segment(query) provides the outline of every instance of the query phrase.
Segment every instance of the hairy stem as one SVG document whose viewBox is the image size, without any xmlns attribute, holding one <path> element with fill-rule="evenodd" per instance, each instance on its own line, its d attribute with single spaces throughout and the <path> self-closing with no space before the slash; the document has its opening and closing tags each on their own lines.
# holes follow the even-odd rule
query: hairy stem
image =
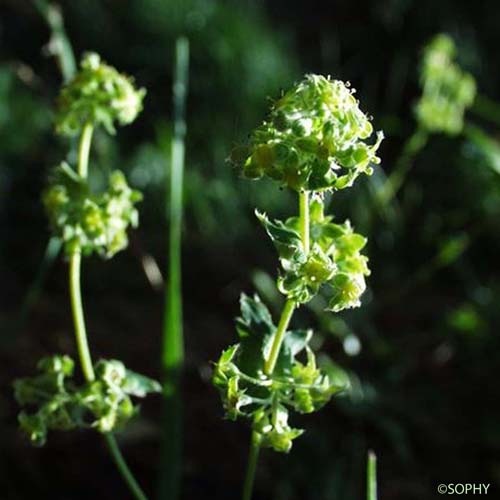
<svg viewBox="0 0 500 500">
<path fill-rule="evenodd" d="M 92 382 L 95 377 L 87 336 L 83 308 L 81 292 L 81 282 L 80 278 L 81 270 L 81 253 L 80 249 L 76 249 L 71 255 L 69 265 L 69 284 L 72 313 L 77 346 L 81 367 L 85 378 L 88 382 Z M 112 434 L 108 432 L 104 437 L 114 461 L 117 467 L 130 490 L 136 500 L 147 500 L 147 498 L 136 481 L 126 463 Z M 93 128 L 92 124 L 87 123 L 84 127 L 81 135 L 78 152 L 78 174 L 85 179 L 88 173 L 88 166 L 90 147 L 92 138 Z"/>
<path fill-rule="evenodd" d="M 258 433 L 254 432 L 252 434 L 249 452 L 248 457 L 248 462 L 244 484 L 243 489 L 242 500 L 251 500 L 255 478 L 256 469 L 260 450 L 260 441 L 261 439 Z"/>
</svg>

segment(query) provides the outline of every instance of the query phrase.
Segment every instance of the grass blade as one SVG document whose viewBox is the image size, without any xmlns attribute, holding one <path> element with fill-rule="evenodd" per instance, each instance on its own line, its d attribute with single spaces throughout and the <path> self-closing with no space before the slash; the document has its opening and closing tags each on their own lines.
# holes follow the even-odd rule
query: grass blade
<svg viewBox="0 0 500 500">
<path fill-rule="evenodd" d="M 377 500 L 377 470 L 376 472 L 377 465 L 376 460 L 376 456 L 374 452 L 370 450 L 368 453 L 367 468 L 367 500 Z"/>
<path fill-rule="evenodd" d="M 47 46 L 49 51 L 56 59 L 65 82 L 69 81 L 76 72 L 76 66 L 74 54 L 71 44 L 66 34 L 62 15 L 59 7 L 45 0 L 35 0 L 34 2 L 36 7 L 47 23 L 51 31 L 51 37 Z"/>
<path fill-rule="evenodd" d="M 171 169 L 169 179 L 169 203 L 167 207 L 167 215 L 169 222 L 169 253 L 167 274 L 168 278 L 166 292 L 164 316 L 162 363 L 164 372 L 164 403 L 165 407 L 163 424 L 164 428 L 160 490 L 160 499 L 175 500 L 179 498 L 180 488 L 182 441 L 182 416 L 181 377 L 184 360 L 184 351 L 182 313 L 181 263 L 182 221 L 183 212 L 182 203 L 185 147 L 184 141 L 186 132 L 185 111 L 188 82 L 189 52 L 189 44 L 187 38 L 181 37 L 176 41 L 176 56 L 173 89 L 174 121 L 174 132 L 171 153 Z"/>
</svg>

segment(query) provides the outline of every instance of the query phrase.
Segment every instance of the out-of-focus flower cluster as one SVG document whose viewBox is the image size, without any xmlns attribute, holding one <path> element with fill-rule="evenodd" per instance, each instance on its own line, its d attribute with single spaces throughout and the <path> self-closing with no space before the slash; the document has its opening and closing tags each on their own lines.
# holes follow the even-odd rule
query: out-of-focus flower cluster
<svg viewBox="0 0 500 500">
<path fill-rule="evenodd" d="M 460 133 L 463 128 L 465 110 L 472 105 L 476 94 L 476 84 L 472 75 L 464 71 L 454 61 L 456 53 L 456 48 L 452 39 L 448 35 L 439 34 L 425 47 L 421 69 L 422 96 L 416 107 L 417 118 L 422 127 L 430 132 L 441 132 L 453 135 Z"/>
<path fill-rule="evenodd" d="M 72 136 L 79 134 L 86 122 L 96 126 L 102 125 L 109 133 L 114 133 L 115 129 L 114 124 L 125 125 L 131 123 L 142 109 L 142 102 L 146 92 L 145 89 L 136 89 L 132 79 L 120 73 L 114 68 L 104 63 L 97 53 L 88 53 L 83 56 L 80 70 L 70 82 L 63 87 L 57 102 L 56 127 L 57 132 L 63 135 Z"/>
<path fill-rule="evenodd" d="M 110 175 L 108 188 L 105 192 L 97 194 L 91 193 L 87 182 L 75 173 L 67 164 L 63 163 L 55 171 L 51 183 L 43 195 L 43 201 L 54 233 L 64 241 L 66 255 L 70 255 L 74 252 L 81 250 L 84 255 L 89 255 L 94 252 L 108 259 L 128 245 L 127 230 L 129 226 L 136 227 L 138 223 L 138 212 L 134 205 L 142 199 L 141 193 L 130 188 L 122 172 L 116 170 Z"/>
<path fill-rule="evenodd" d="M 138 412 L 130 396 L 143 397 L 149 393 L 162 391 L 158 382 L 126 369 L 119 360 L 100 360 L 95 367 L 96 379 L 79 387 L 73 380 L 74 361 L 68 356 L 57 355 L 39 360 L 38 367 L 40 373 L 33 377 L 19 379 L 14 382 L 15 398 L 23 409 L 18 416 L 21 430 L 25 432 L 34 445 L 41 446 L 46 442 L 48 432 L 52 430 L 70 430 L 78 428 L 94 428 L 100 432 L 106 433 L 121 427 Z"/>
</svg>

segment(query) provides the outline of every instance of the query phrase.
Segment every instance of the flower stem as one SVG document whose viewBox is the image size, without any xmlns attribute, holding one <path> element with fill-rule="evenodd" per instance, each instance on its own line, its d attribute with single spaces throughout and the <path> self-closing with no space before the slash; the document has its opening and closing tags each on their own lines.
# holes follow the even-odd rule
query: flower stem
<svg viewBox="0 0 500 500">
<path fill-rule="evenodd" d="M 300 215 L 299 219 L 300 229 L 300 233 L 302 241 L 304 253 L 307 255 L 310 249 L 310 228 L 309 205 L 309 191 L 303 191 L 299 193 L 299 205 Z"/>
<path fill-rule="evenodd" d="M 82 369 L 84 376 L 87 381 L 93 381 L 95 377 L 86 331 L 81 293 L 81 285 L 80 281 L 81 267 L 81 251 L 77 247 L 70 257 L 69 270 L 69 283 L 72 313 L 78 352 Z M 78 173 L 83 179 L 87 178 L 90 147 L 92 138 L 93 128 L 92 123 L 86 123 L 81 134 L 78 151 Z"/>
<path fill-rule="evenodd" d="M 295 302 L 289 299 L 286 302 L 279 321 L 278 326 L 272 340 L 271 349 L 268 357 L 264 365 L 264 371 L 267 375 L 271 375 L 273 373 L 278 357 L 284 337 L 294 311 L 296 306 Z"/>
<path fill-rule="evenodd" d="M 294 300 L 288 299 L 285 304 L 276 330 L 273 337 L 270 351 L 264 365 L 264 371 L 266 375 L 272 375 L 274 370 L 285 335 L 294 312 L 297 305 Z M 256 469 L 260 448 L 260 435 L 253 431 L 252 435 L 245 479 L 243 491 L 242 500 L 251 500 Z M 304 253 L 307 255 L 310 249 L 310 222 L 309 191 L 304 191 L 299 194 L 299 220 L 300 234 Z"/>
<path fill-rule="evenodd" d="M 89 155 L 92 138 L 93 131 L 93 127 L 92 123 L 88 122 L 84 125 L 82 132 L 79 144 L 78 153 L 78 173 L 82 178 L 86 179 L 88 175 L 88 169 Z"/>
<path fill-rule="evenodd" d="M 253 431 L 250 445 L 247 468 L 243 489 L 242 500 L 251 500 L 252 496 L 254 482 L 257 465 L 260 449 L 260 441 L 261 439 L 258 433 L 254 432 Z"/>
<path fill-rule="evenodd" d="M 70 257 L 69 270 L 69 282 L 71 306 L 77 346 L 80 361 L 83 374 L 87 382 L 91 382 L 95 380 L 95 376 L 87 337 L 81 292 L 81 282 L 80 278 L 81 270 L 81 251 L 77 247 Z M 121 453 L 114 437 L 111 433 L 106 433 L 104 437 L 109 449 L 117 467 L 130 490 L 136 500 L 147 500 L 147 498 L 136 481 L 126 463 Z M 78 174 L 85 179 L 88 173 L 88 166 L 90 147 L 92 138 L 93 128 L 92 123 L 86 123 L 81 134 L 78 152 Z"/>
<path fill-rule="evenodd" d="M 264 366 L 264 371 L 268 376 L 273 373 L 279 354 L 284 337 L 294 311 L 296 307 L 296 303 L 292 300 L 288 298 L 283 310 L 275 333 L 273 339 L 270 352 Z M 299 193 L 299 226 L 303 249 L 306 257 L 310 249 L 310 238 L 309 191 L 303 191 Z"/>
<path fill-rule="evenodd" d="M 146 496 L 138 484 L 126 463 L 116 441 L 115 437 L 110 433 L 103 434 L 109 450 L 114 460 L 116 465 L 134 497 L 138 500 L 147 500 Z"/>
<path fill-rule="evenodd" d="M 83 309 L 81 293 L 80 275 L 81 267 L 81 253 L 78 249 L 71 256 L 69 265 L 70 269 L 69 274 L 69 279 L 71 304 L 76 340 L 80 362 L 85 379 L 89 382 L 95 380 L 95 375 L 87 338 L 85 322 L 83 313 Z"/>
</svg>

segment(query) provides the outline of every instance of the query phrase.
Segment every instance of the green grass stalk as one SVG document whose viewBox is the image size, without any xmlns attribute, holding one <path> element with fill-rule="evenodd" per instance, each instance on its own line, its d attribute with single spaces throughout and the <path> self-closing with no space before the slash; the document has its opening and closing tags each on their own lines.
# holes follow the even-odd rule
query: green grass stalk
<svg viewBox="0 0 500 500">
<path fill-rule="evenodd" d="M 403 184 L 407 176 L 414 164 L 416 157 L 426 144 L 428 139 L 428 132 L 418 127 L 417 130 L 408 138 L 403 147 L 402 153 L 395 165 L 395 167 L 379 192 L 377 198 L 378 203 L 383 207 L 390 203 L 396 195 Z"/>
<path fill-rule="evenodd" d="M 50 45 L 52 54 L 56 59 L 62 75 L 64 83 L 68 81 L 74 76 L 76 70 L 76 65 L 73 50 L 70 42 L 66 34 L 62 15 L 59 7 L 44 0 L 35 0 L 34 3 L 37 9 L 45 20 L 51 31 Z M 60 239 L 53 235 L 47 243 L 43 258 L 38 270 L 37 274 L 27 293 L 20 309 L 20 313 L 14 327 L 14 331 L 18 331 L 24 324 L 32 307 L 37 301 L 43 288 L 45 280 L 53 264 L 57 258 L 62 248 L 62 243 Z"/>
<path fill-rule="evenodd" d="M 368 453 L 367 466 L 367 500 L 377 500 L 377 469 L 376 456 L 374 452 L 370 450 Z"/>
<path fill-rule="evenodd" d="M 164 315 L 162 357 L 164 376 L 164 406 L 162 457 L 160 472 L 159 499 L 168 500 L 175 500 L 179 498 L 180 490 L 182 443 L 182 401 L 181 388 L 184 359 L 184 346 L 182 316 L 182 289 L 181 258 L 183 203 L 183 185 L 186 129 L 185 112 L 188 85 L 189 63 L 189 41 L 182 36 L 176 42 L 175 65 L 173 88 L 174 130 L 171 149 L 170 175 L 169 175 L 167 215 L 169 222 L 169 232 L 167 282 Z"/>
<path fill-rule="evenodd" d="M 470 110 L 475 115 L 496 125 L 500 126 L 500 104 L 485 96 L 478 94 Z"/>
<path fill-rule="evenodd" d="M 76 71 L 76 64 L 73 50 L 65 31 L 63 17 L 61 13 L 60 7 L 55 4 L 51 3 L 46 0 L 35 0 L 34 2 L 36 7 L 45 20 L 51 31 L 51 37 L 48 45 L 50 53 L 56 58 L 65 83 L 72 78 Z"/>
</svg>

